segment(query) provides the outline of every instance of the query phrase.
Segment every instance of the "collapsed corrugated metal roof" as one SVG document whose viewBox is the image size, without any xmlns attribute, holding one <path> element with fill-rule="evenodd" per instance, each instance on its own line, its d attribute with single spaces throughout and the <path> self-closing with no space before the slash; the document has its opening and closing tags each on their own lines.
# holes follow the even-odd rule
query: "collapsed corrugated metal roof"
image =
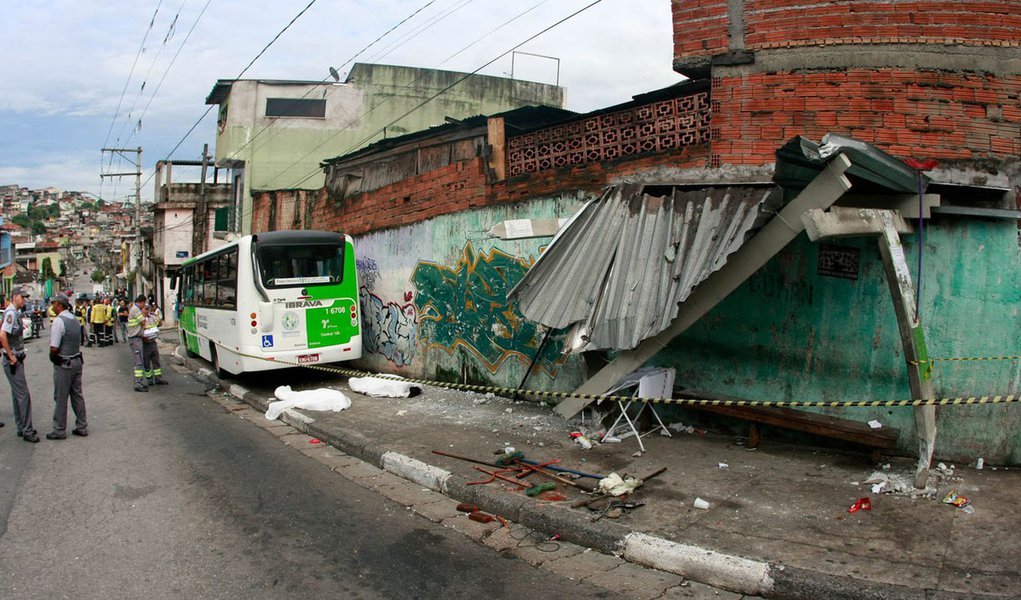
<svg viewBox="0 0 1021 600">
<path fill-rule="evenodd" d="M 918 173 L 902 161 L 888 154 L 872 144 L 830 133 L 824 136 L 820 144 L 798 135 L 776 151 L 777 162 L 773 180 L 784 188 L 787 197 L 792 198 L 808 185 L 826 166 L 829 160 L 837 154 L 845 154 L 852 160 L 852 167 L 845 173 L 853 182 L 857 194 L 872 191 L 884 193 L 917 193 L 919 185 Z M 929 177 L 923 177 L 923 187 L 929 184 Z"/>
<path fill-rule="evenodd" d="M 686 189 L 678 187 L 626 185 L 611 188 L 599 199 L 588 203 L 566 226 L 510 293 L 526 318 L 557 329 L 575 325 L 573 350 L 632 349 L 642 341 L 666 329 L 677 314 L 678 306 L 702 280 L 725 264 L 728 256 L 742 245 L 751 232 L 766 219 L 766 198 L 780 198 L 777 189 L 734 187 Z"/>
</svg>

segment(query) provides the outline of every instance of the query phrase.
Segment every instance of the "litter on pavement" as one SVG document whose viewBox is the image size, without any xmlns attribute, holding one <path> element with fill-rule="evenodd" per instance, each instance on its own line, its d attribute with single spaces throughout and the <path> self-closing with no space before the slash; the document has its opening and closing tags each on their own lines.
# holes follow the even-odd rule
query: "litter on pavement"
<svg viewBox="0 0 1021 600">
<path fill-rule="evenodd" d="M 352 401 L 340 391 L 323 388 L 313 390 L 293 391 L 290 386 L 279 386 L 273 393 L 278 400 L 270 403 L 265 415 L 268 420 L 276 420 L 285 409 L 294 408 L 319 411 L 332 411 L 337 412 L 349 408 Z"/>
</svg>

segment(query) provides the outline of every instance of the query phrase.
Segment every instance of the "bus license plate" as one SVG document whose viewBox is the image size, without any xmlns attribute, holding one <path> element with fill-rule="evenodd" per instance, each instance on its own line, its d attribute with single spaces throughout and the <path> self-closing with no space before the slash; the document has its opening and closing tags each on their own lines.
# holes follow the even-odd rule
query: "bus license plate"
<svg viewBox="0 0 1021 600">
<path fill-rule="evenodd" d="M 315 354 L 299 355 L 297 358 L 299 364 L 304 364 L 308 363 L 319 362 L 320 358 L 320 354 Z"/>
</svg>

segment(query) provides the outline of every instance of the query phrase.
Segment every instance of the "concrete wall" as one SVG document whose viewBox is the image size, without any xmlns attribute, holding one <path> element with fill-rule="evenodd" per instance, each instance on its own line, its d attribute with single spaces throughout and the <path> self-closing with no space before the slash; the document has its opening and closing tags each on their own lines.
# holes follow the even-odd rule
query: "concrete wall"
<svg viewBox="0 0 1021 600">
<path fill-rule="evenodd" d="M 157 228 L 163 228 L 154 233 L 154 243 L 156 252 L 165 266 L 178 265 L 192 257 L 193 217 L 193 209 L 189 207 L 181 209 L 168 209 L 162 212 L 162 224 L 157 223 Z M 188 252 L 183 259 L 176 255 L 179 251 Z"/>
<path fill-rule="evenodd" d="M 392 66 L 355 64 L 346 82 L 335 84 L 280 84 L 245 81 L 235 82 L 226 103 L 228 112 L 216 140 L 216 164 L 224 166 L 243 160 L 245 168 L 245 202 L 240 219 L 244 233 L 251 232 L 251 191 L 267 189 L 319 189 L 323 184 L 323 174 L 318 164 L 323 160 L 348 153 L 383 138 L 420 130 L 443 123 L 445 117 L 463 118 L 480 114 L 492 114 L 523 106 L 541 104 L 562 107 L 565 92 L 557 86 L 475 75 L 453 86 L 465 73 Z M 326 118 L 265 118 L 266 97 L 298 98 L 325 98 L 327 102 Z M 423 105 L 426 99 L 441 93 L 438 97 Z"/>
<path fill-rule="evenodd" d="M 569 217 L 580 205 L 585 196 L 571 195 L 461 212 L 411 225 L 366 234 L 356 237 L 357 262 L 360 280 L 364 344 L 363 365 L 372 370 L 452 381 L 463 381 L 517 388 L 542 343 L 546 329 L 526 321 L 506 299 L 506 292 L 517 282 L 551 238 L 506 241 L 489 238 L 482 232 L 507 219 Z M 543 389 L 571 390 L 581 383 L 580 359 L 561 357 L 562 336 L 552 335 L 540 357 L 527 386 Z"/>
</svg>

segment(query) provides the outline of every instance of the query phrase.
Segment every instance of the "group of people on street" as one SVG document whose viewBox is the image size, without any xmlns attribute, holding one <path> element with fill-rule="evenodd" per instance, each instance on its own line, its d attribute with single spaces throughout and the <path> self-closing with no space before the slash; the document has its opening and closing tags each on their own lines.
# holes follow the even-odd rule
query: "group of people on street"
<svg viewBox="0 0 1021 600">
<path fill-rule="evenodd" d="M 66 439 L 68 403 L 75 416 L 75 424 L 70 434 L 83 437 L 88 435 L 87 416 L 82 384 L 83 357 L 81 345 L 109 346 L 121 340 L 129 344 L 134 356 L 134 388 L 136 392 L 147 392 L 150 385 L 165 385 L 160 362 L 157 341 L 162 315 L 157 305 L 141 294 L 129 305 L 126 300 L 115 301 L 109 297 L 90 302 L 84 299 L 74 307 L 67 295 L 57 294 L 53 298 L 47 311 L 51 320 L 49 358 L 54 366 L 53 388 L 55 405 L 52 431 L 44 436 L 52 441 Z M 22 311 L 26 308 L 27 295 L 21 287 L 14 287 L 0 324 L 0 362 L 11 387 L 14 417 L 18 436 L 29 442 L 39 442 L 39 435 L 33 426 L 31 399 L 24 366 L 26 357 Z M 6 425 L 0 420 L 0 428 Z"/>
<path fill-rule="evenodd" d="M 54 399 L 53 430 L 44 437 L 51 440 L 61 440 L 66 438 L 68 401 L 75 416 L 75 425 L 71 433 L 83 437 L 88 435 L 86 409 L 82 386 L 82 369 L 84 361 L 81 351 L 82 329 L 70 311 L 71 304 L 66 296 L 59 294 L 52 299 L 50 307 L 54 316 L 51 327 L 50 337 L 49 358 L 54 367 Z M 11 300 L 5 309 L 0 327 L 0 343 L 3 353 L 2 359 L 3 369 L 11 387 L 14 416 L 18 435 L 25 441 L 35 443 L 39 441 L 39 436 L 33 425 L 31 401 L 24 365 L 27 354 L 25 350 L 22 317 L 27 295 L 21 287 L 15 287 L 11 293 Z"/>
<path fill-rule="evenodd" d="M 128 301 L 124 298 L 116 300 L 108 296 L 102 298 L 98 298 L 93 302 L 85 298 L 80 299 L 75 311 L 79 321 L 86 333 L 85 341 L 87 347 L 96 346 L 107 346 L 120 342 L 127 342 Z"/>
</svg>

